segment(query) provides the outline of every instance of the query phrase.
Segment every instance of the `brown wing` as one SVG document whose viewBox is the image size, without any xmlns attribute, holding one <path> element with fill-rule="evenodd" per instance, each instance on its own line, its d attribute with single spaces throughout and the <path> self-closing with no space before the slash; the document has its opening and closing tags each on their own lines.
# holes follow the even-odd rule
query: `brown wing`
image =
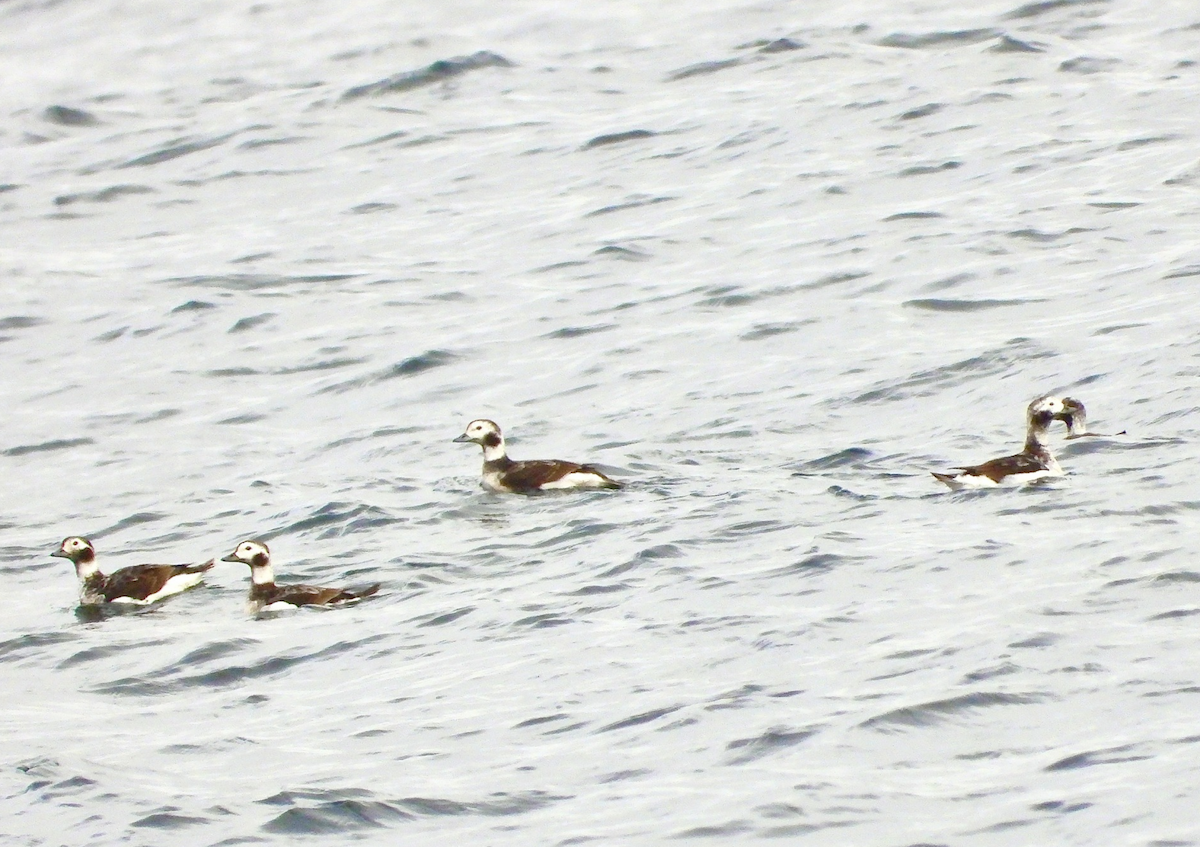
<svg viewBox="0 0 1200 847">
<path fill-rule="evenodd" d="M 267 604 L 282 602 L 297 606 L 310 605 L 323 605 L 337 600 L 344 593 L 341 589 L 327 588 L 298 584 L 290 585 L 276 586 L 274 591 L 262 599 Z"/>
<path fill-rule="evenodd" d="M 1034 473 L 1048 470 L 1047 465 L 1041 459 L 1025 453 L 1021 453 L 1010 456 L 994 459 L 976 466 L 954 468 L 971 475 L 986 476 L 994 482 L 999 482 L 1007 476 L 1018 474 Z"/>
<path fill-rule="evenodd" d="M 116 598 L 125 597 L 143 600 L 161 590 L 171 578 L 180 574 L 204 572 L 212 567 L 212 561 L 197 565 L 139 565 L 118 570 L 106 578 L 103 591 L 106 601 L 111 602 Z"/>
<path fill-rule="evenodd" d="M 267 604 L 282 602 L 297 606 L 310 605 L 324 605 L 351 600 L 375 593 L 381 587 L 377 584 L 358 592 L 352 592 L 344 589 L 328 588 L 299 584 L 278 586 L 263 600 Z"/>
<path fill-rule="evenodd" d="M 608 487 L 616 488 L 620 486 L 593 466 L 560 460 L 528 460 L 514 463 L 504 474 L 505 483 L 517 491 L 536 491 L 546 484 L 554 482 L 572 473 L 578 472 L 594 474 L 604 480 Z"/>
<path fill-rule="evenodd" d="M 560 479 L 570 473 L 583 469 L 580 464 L 559 460 L 528 460 L 514 463 L 505 473 L 504 482 L 516 490 L 533 491 L 538 490 L 543 485 Z"/>
</svg>

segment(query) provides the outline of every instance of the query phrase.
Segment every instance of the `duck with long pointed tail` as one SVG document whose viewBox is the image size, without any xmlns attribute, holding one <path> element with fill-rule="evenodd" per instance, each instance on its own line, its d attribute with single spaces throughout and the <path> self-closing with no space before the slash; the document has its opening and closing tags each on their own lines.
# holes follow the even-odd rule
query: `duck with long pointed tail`
<svg viewBox="0 0 1200 847">
<path fill-rule="evenodd" d="M 345 603 L 369 596 L 377 592 L 380 587 L 378 583 L 357 591 L 297 584 L 276 585 L 268 547 L 265 543 L 255 540 L 247 540 L 239 543 L 233 553 L 223 557 L 220 561 L 248 564 L 251 570 L 251 586 L 249 596 L 249 606 L 252 614 L 285 610 L 305 606 L 325 606 Z"/>
<path fill-rule="evenodd" d="M 1087 437 L 1107 437 L 1122 436 L 1128 434 L 1124 430 L 1114 434 L 1101 433 L 1090 431 L 1087 426 L 1087 412 L 1082 402 L 1074 398 L 1066 397 L 1062 400 L 1065 410 L 1063 419 L 1066 424 L 1068 431 L 1066 439 L 1071 440 Z"/>
<path fill-rule="evenodd" d="M 96 562 L 96 551 L 91 541 L 81 536 L 71 536 L 63 540 L 59 549 L 50 556 L 68 559 L 73 563 L 80 583 L 80 606 L 101 606 L 107 603 L 117 604 L 148 605 L 199 585 L 203 580 L 204 573 L 213 567 L 214 561 L 197 564 L 182 565 L 164 564 L 147 564 L 125 567 L 107 575 L 101 572 Z"/>
<path fill-rule="evenodd" d="M 594 466 L 561 460 L 534 460 L 514 461 L 507 456 L 504 439 L 500 427 L 492 420 L 478 419 L 468 424 L 463 434 L 452 440 L 456 443 L 477 443 L 483 450 L 482 486 L 491 492 L 529 494 L 552 490 L 617 489 L 622 487 L 620 483 L 608 477 Z"/>
<path fill-rule="evenodd" d="M 1016 454 L 991 460 L 978 465 L 953 468 L 954 473 L 931 472 L 933 476 L 953 490 L 968 488 L 988 488 L 1003 485 L 1023 484 L 1063 476 L 1063 471 L 1049 449 L 1046 438 L 1049 427 L 1056 420 L 1066 422 L 1069 412 L 1063 400 L 1053 395 L 1046 395 L 1033 400 L 1026 409 L 1027 433 L 1023 450 Z"/>
</svg>

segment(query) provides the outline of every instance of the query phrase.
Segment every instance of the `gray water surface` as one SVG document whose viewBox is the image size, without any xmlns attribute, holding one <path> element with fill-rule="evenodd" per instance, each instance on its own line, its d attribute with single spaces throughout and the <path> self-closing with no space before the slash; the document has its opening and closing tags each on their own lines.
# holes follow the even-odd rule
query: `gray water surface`
<svg viewBox="0 0 1200 847">
<path fill-rule="evenodd" d="M 766 838 L 820 845 L 1199 844 L 1200 573 L 1193 561 L 1198 356 L 1200 13 L 1191 4 L 1078 0 L 973 3 L 519 3 L 167 4 L 11 2 L 0 5 L 0 232 L 3 475 L 0 644 L 0 836 L 11 845 L 748 843 Z M 93 538 L 103 567 L 221 557 L 247 536 L 269 541 L 281 581 L 385 586 L 361 605 L 254 619 L 245 614 L 246 568 L 220 562 L 202 588 L 140 613 L 83 619 L 69 566 L 48 556 L 69 533 Z M 1045 486 L 954 495 L 928 472 L 1017 450 L 1027 401 L 1052 390 L 1084 400 L 1096 430 L 1127 435 L 1053 443 L 1069 476 Z M 624 491 L 522 499 L 480 491 L 478 449 L 450 442 L 476 416 L 501 422 L 515 457 L 592 460 L 629 484 Z"/>
</svg>

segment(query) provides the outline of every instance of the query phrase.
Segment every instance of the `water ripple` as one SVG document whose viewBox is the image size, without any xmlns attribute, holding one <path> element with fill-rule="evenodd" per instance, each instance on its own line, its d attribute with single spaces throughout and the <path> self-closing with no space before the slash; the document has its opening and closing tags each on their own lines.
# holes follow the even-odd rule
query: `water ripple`
<svg viewBox="0 0 1200 847">
<path fill-rule="evenodd" d="M 939 725 L 951 717 L 968 715 L 976 710 L 997 706 L 1030 704 L 1045 701 L 1046 694 L 1012 694 L 1000 692 L 978 692 L 960 696 L 897 709 L 875 716 L 861 723 L 862 727 L 875 729 L 885 732 L 895 732 L 907 728 L 915 728 Z"/>
</svg>

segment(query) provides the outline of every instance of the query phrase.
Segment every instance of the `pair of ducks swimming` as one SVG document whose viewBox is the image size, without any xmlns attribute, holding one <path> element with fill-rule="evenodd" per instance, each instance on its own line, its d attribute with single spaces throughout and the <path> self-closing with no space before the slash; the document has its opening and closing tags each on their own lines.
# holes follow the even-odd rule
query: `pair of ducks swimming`
<svg viewBox="0 0 1200 847">
<path fill-rule="evenodd" d="M 1085 406 L 1075 398 L 1044 395 L 1032 401 L 1026 409 L 1027 432 L 1024 446 L 1021 452 L 975 465 L 952 468 L 953 473 L 931 472 L 935 478 L 954 490 L 1034 482 L 1065 475 L 1046 443 L 1049 429 L 1056 419 L 1066 425 L 1069 439 L 1098 435 L 1087 431 Z M 555 460 L 513 461 L 507 457 L 500 427 L 493 421 L 482 419 L 471 422 L 455 442 L 475 442 L 483 448 L 482 487 L 495 492 L 522 493 L 569 489 L 621 488 L 621 484 L 609 478 L 593 466 Z"/>
<path fill-rule="evenodd" d="M 205 573 L 215 565 L 215 559 L 203 563 L 182 565 L 150 564 L 127 567 L 106 575 L 99 570 L 94 546 L 90 540 L 79 536 L 65 538 L 53 556 L 68 559 L 74 564 L 81 588 L 80 606 L 89 607 L 117 604 L 145 606 L 195 587 L 202 582 Z M 251 567 L 250 607 L 253 613 L 311 605 L 318 606 L 340 604 L 372 595 L 380 589 L 379 583 L 355 591 L 298 584 L 276 585 L 268 547 L 262 541 L 248 540 L 238 544 L 233 552 L 220 561 L 245 563 Z"/>
<path fill-rule="evenodd" d="M 1053 421 L 1063 421 L 1067 427 L 1068 439 L 1097 434 L 1086 430 L 1086 410 L 1079 400 L 1048 395 L 1032 400 L 1027 409 L 1027 436 L 1022 452 L 976 465 L 951 469 L 953 473 L 932 472 L 934 477 L 954 490 L 1031 482 L 1064 474 L 1045 441 Z M 198 585 L 216 560 L 194 565 L 137 565 L 104 576 L 95 562 L 95 548 L 88 539 L 76 535 L 65 539 L 53 555 L 73 561 L 81 586 L 80 606 L 95 606 L 111 603 L 147 605 Z M 492 492 L 529 494 L 544 491 L 590 489 L 618 489 L 622 486 L 591 465 L 557 460 L 514 461 L 507 456 L 501 428 L 493 421 L 480 419 L 471 422 L 455 442 L 480 444 L 483 452 L 482 486 Z M 220 561 L 246 563 L 251 569 L 250 607 L 253 613 L 312 605 L 321 606 L 347 603 L 376 593 L 379 583 L 357 591 L 297 584 L 277 586 L 266 543 L 246 539 Z"/>
<path fill-rule="evenodd" d="M 1085 406 L 1075 398 L 1044 395 L 1032 401 L 1026 409 L 1027 432 L 1024 446 L 1021 452 L 975 465 L 952 468 L 952 473 L 931 472 L 935 478 L 954 490 L 1033 482 L 1065 475 L 1046 443 L 1049 429 L 1056 419 L 1066 425 L 1069 439 L 1098 435 L 1087 431 Z M 482 447 L 484 460 L 482 478 L 483 487 L 494 492 L 529 493 L 552 490 L 577 489 L 620 488 L 621 484 L 609 478 L 593 466 L 555 460 L 514 461 L 508 458 L 500 428 L 494 421 L 479 419 L 471 422 L 455 442 L 475 442 Z"/>
</svg>

